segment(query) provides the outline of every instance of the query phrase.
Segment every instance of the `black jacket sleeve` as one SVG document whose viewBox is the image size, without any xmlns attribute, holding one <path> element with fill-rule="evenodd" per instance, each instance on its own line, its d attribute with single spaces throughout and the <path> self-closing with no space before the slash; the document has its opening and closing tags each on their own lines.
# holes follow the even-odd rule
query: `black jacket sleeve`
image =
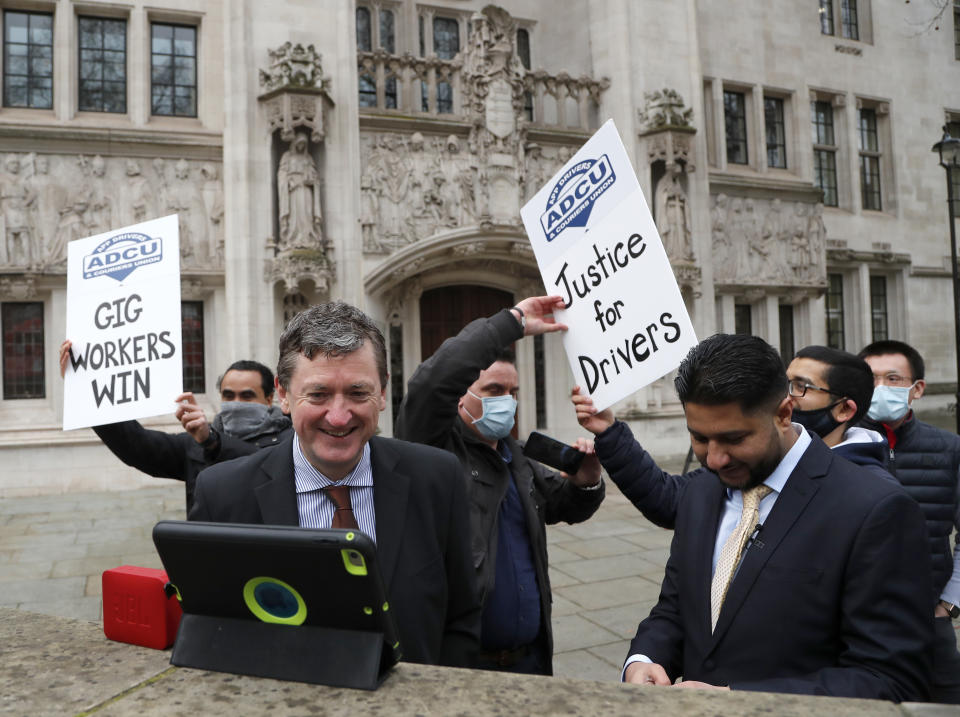
<svg viewBox="0 0 960 717">
<path fill-rule="evenodd" d="M 126 421 L 116 423 L 94 426 L 93 430 L 112 453 L 127 465 L 154 477 L 177 479 L 183 481 L 188 479 L 186 465 L 189 453 L 195 451 L 197 459 L 202 460 L 202 449 L 188 433 L 172 434 L 145 428 L 136 421 Z"/>
<path fill-rule="evenodd" d="M 690 478 L 696 471 L 682 475 L 672 475 L 662 471 L 634 437 L 626 423 L 617 420 L 612 426 L 595 438 L 595 449 L 603 467 L 620 490 L 647 519 L 661 527 L 673 529 L 681 495 Z"/>
</svg>

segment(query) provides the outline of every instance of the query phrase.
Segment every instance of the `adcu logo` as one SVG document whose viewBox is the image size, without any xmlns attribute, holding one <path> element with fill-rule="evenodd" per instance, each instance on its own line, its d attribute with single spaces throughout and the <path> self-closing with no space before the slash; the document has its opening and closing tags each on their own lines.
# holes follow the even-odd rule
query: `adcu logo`
<svg viewBox="0 0 960 717">
<path fill-rule="evenodd" d="M 546 209 L 540 219 L 547 241 L 553 241 L 566 227 L 585 227 L 595 202 L 617 180 L 608 156 L 604 154 L 599 159 L 581 161 L 567 171 L 558 181 L 551 192 L 547 202 Z"/>
<path fill-rule="evenodd" d="M 130 232 L 111 237 L 103 241 L 88 255 L 83 258 L 83 279 L 90 279 L 105 275 L 121 282 L 139 267 L 162 261 L 162 238 L 152 237 L 142 233 Z"/>
</svg>

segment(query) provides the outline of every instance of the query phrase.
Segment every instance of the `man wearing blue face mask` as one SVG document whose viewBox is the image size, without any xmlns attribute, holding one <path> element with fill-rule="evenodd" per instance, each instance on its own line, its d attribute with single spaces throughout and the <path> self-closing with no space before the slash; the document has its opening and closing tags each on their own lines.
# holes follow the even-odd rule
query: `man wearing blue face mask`
<svg viewBox="0 0 960 717">
<path fill-rule="evenodd" d="M 924 394 L 924 360 L 913 347 L 900 341 L 886 340 L 869 344 L 858 354 L 871 366 L 875 383 L 873 398 L 866 418 L 860 425 L 885 433 L 889 444 L 889 468 L 908 493 L 916 499 L 925 514 L 929 537 L 933 571 L 932 598 L 935 616 L 936 638 L 934 656 L 934 682 L 931 688 L 932 701 L 960 704 L 960 662 L 952 620 L 960 616 L 960 553 L 951 550 L 950 536 L 955 527 L 960 527 L 960 502 L 957 495 L 960 470 L 960 437 L 916 419 L 911 404 Z"/>
<path fill-rule="evenodd" d="M 523 456 L 521 444 L 511 437 L 517 405 L 518 374 L 509 345 L 522 338 L 567 328 L 553 321 L 552 311 L 563 306 L 562 297 L 531 297 L 490 317 L 472 321 L 456 336 L 448 339 L 413 373 L 396 421 L 396 437 L 443 448 L 459 457 L 469 494 L 471 543 L 483 603 L 480 668 L 540 674 L 552 674 L 551 602 L 545 524 L 586 521 L 596 510 L 605 496 L 600 470 L 592 444 L 580 438 L 576 446 L 587 454 L 578 472 L 570 476 L 554 472 Z"/>
<path fill-rule="evenodd" d="M 217 386 L 221 401 L 221 410 L 210 424 L 191 391 L 176 397 L 176 417 L 186 432 L 173 434 L 145 428 L 137 421 L 125 421 L 92 427 L 94 431 L 110 451 L 127 465 L 154 477 L 184 480 L 187 512 L 192 507 L 194 487 L 198 473 L 209 465 L 243 456 L 279 442 L 292 430 L 290 420 L 273 403 L 274 379 L 272 371 L 261 363 L 250 360 L 242 360 L 233 363 L 218 381 Z M 61 345 L 60 356 L 61 377 L 65 370 L 71 344 L 68 339 Z"/>
</svg>

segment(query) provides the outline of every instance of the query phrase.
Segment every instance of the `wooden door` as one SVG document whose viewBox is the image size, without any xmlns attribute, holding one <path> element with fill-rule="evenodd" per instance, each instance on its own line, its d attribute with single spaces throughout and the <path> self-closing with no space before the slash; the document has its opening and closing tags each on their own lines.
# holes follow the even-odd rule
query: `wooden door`
<svg viewBox="0 0 960 717">
<path fill-rule="evenodd" d="M 422 295 L 420 301 L 421 361 L 429 358 L 446 338 L 456 335 L 467 323 L 478 318 L 491 316 L 500 310 L 515 305 L 512 293 L 487 287 L 470 285 L 456 285 L 427 290 Z"/>
</svg>

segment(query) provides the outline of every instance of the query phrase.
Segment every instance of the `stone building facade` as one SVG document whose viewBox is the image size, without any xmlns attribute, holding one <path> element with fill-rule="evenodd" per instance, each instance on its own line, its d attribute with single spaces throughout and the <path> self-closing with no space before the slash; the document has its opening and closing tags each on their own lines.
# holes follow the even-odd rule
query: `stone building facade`
<svg viewBox="0 0 960 717">
<path fill-rule="evenodd" d="M 0 496 L 136 485 L 148 481 L 117 463 L 89 430 L 61 432 L 62 392 L 55 354 L 65 332 L 65 245 L 73 239 L 165 214 L 180 214 L 185 381 L 215 412 L 217 374 L 235 358 L 252 358 L 275 365 L 277 338 L 287 317 L 309 303 L 337 297 L 359 305 L 380 322 L 389 342 L 391 378 L 381 429 L 388 434 L 407 379 L 421 360 L 466 321 L 544 290 L 518 215 L 520 207 L 608 117 L 615 119 L 658 224 L 698 334 L 749 330 L 787 353 L 814 342 L 855 350 L 878 337 L 903 338 L 927 356 L 933 392 L 926 405 L 945 410 L 955 378 L 945 176 L 930 149 L 946 123 L 960 135 L 960 10 L 947 0 L 905 4 L 900 0 L 778 0 L 768 3 L 644 0 L 557 3 L 550 0 L 435 0 L 318 0 L 314 2 L 0 0 L 3 17 L 3 96 L 0 105 L 0 287 L 3 387 L 0 409 Z M 579 433 L 568 399 L 571 378 L 559 339 L 553 335 L 517 344 L 522 390 L 518 423 L 521 436 L 537 427 L 568 441 Z M 657 455 L 683 455 L 688 441 L 669 375 L 616 406 Z M 170 416 L 145 422 L 174 430 Z"/>
</svg>

